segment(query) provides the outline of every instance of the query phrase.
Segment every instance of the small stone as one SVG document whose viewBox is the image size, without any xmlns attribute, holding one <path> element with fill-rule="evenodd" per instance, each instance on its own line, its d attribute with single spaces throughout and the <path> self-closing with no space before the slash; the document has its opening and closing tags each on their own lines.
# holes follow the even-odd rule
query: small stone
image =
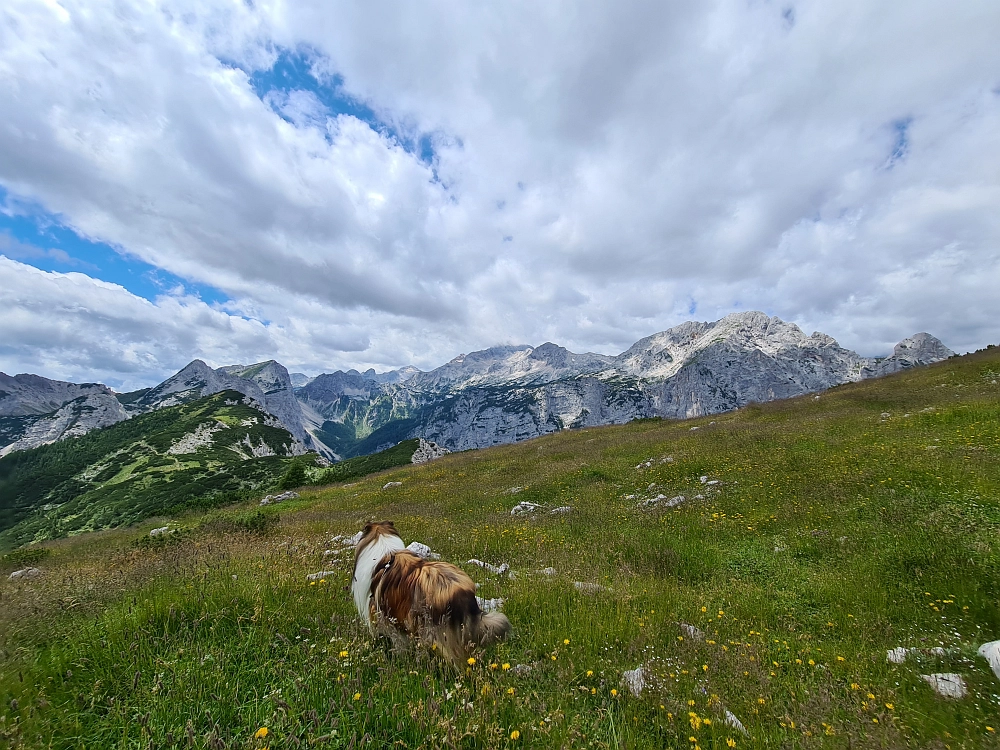
<svg viewBox="0 0 1000 750">
<path fill-rule="evenodd" d="M 705 484 L 709 481 L 707 480 L 709 479 L 707 475 L 699 476 L 699 480 L 701 484 Z"/>
<path fill-rule="evenodd" d="M 422 559 L 431 559 L 436 560 L 441 558 L 441 555 L 432 551 L 430 547 L 426 544 L 415 541 L 410 543 L 410 544 L 405 548 Z"/>
<path fill-rule="evenodd" d="M 478 597 L 476 597 L 478 603 L 483 613 L 486 613 L 494 611 L 501 611 L 505 599 L 501 598 L 485 599 Z"/>
<path fill-rule="evenodd" d="M 983 644 L 976 652 L 985 659 L 986 659 L 997 678 L 1000 679 L 1000 640 L 997 640 Z"/>
<path fill-rule="evenodd" d="M 568 513 L 572 511 L 572 506 L 561 506 L 551 510 L 549 514 L 563 514 Z"/>
<path fill-rule="evenodd" d="M 513 516 L 530 514 L 538 510 L 542 506 L 528 501 L 523 501 L 511 510 L 511 515 Z"/>
<path fill-rule="evenodd" d="M 306 580 L 309 581 L 319 580 L 325 578 L 329 576 L 333 576 L 337 575 L 337 571 L 319 571 L 314 573 L 306 575 Z"/>
<path fill-rule="evenodd" d="M 474 558 L 467 561 L 469 564 L 476 565 L 496 574 L 501 575 L 508 572 L 510 568 L 509 564 L 506 563 L 496 566 Z"/>
<path fill-rule="evenodd" d="M 576 581 L 573 585 L 576 590 L 582 593 L 589 594 L 595 594 L 605 590 L 605 587 L 595 583 L 582 582 Z"/>
<path fill-rule="evenodd" d="M 544 575 L 549 576 L 553 576 L 557 574 L 556 568 L 552 567 L 545 567 L 540 572 Z"/>
<path fill-rule="evenodd" d="M 399 481 L 391 481 L 383 485 L 382 489 L 384 490 L 389 488 L 401 486 L 403 482 Z"/>
<path fill-rule="evenodd" d="M 966 684 L 962 675 L 954 673 L 937 673 L 928 675 L 920 675 L 939 695 L 948 698 L 963 698 L 967 693 L 967 689 Z"/>
<path fill-rule="evenodd" d="M 634 697 L 640 697 L 646 685 L 645 672 L 644 668 L 641 666 L 633 670 L 629 670 L 622 673 L 622 684 L 631 692 Z"/>
<path fill-rule="evenodd" d="M 42 575 L 43 570 L 36 568 L 30 567 L 12 572 L 9 576 L 7 580 L 26 580 L 35 578 Z"/>
<path fill-rule="evenodd" d="M 695 641 L 702 641 L 704 638 L 704 632 L 695 626 L 687 623 L 681 622 L 679 625 L 680 629 L 690 638 Z"/>
<path fill-rule="evenodd" d="M 149 537 L 156 537 L 168 534 L 171 532 L 169 526 L 165 526 L 158 528 L 152 529 L 149 533 Z"/>
<path fill-rule="evenodd" d="M 690 428 L 690 431 L 696 431 L 700 429 L 700 427 L 698 426 L 694 426 Z"/>
<path fill-rule="evenodd" d="M 897 647 L 887 651 L 887 662 L 895 664 L 900 664 L 904 663 L 910 650 L 903 647 Z"/>
<path fill-rule="evenodd" d="M 730 710 L 726 709 L 724 713 L 726 724 L 732 727 L 744 735 L 748 735 L 747 731 L 742 723 Z"/>
</svg>

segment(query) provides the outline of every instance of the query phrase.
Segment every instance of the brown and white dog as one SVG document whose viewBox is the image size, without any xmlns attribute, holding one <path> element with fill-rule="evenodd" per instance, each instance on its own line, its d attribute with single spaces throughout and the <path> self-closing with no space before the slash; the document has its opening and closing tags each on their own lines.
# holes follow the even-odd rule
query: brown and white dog
<svg viewBox="0 0 1000 750">
<path fill-rule="evenodd" d="M 471 578 L 456 566 L 446 562 L 426 560 L 406 550 L 392 520 L 366 524 L 356 550 L 352 590 L 359 616 L 373 631 L 376 627 L 400 646 L 412 639 L 425 646 L 436 646 L 452 664 L 461 665 L 475 647 L 488 646 L 502 639 L 510 632 L 511 624 L 506 616 L 498 612 L 483 613 L 475 596 L 475 585 Z"/>
</svg>

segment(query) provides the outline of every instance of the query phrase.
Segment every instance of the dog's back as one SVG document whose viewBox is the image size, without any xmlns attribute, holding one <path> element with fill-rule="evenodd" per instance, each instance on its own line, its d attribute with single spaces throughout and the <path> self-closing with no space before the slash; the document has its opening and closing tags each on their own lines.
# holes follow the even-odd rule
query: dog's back
<svg viewBox="0 0 1000 750">
<path fill-rule="evenodd" d="M 474 646 L 489 646 L 505 637 L 512 629 L 508 617 L 498 612 L 483 614 L 475 595 L 475 584 L 469 576 L 456 566 L 446 562 L 425 560 L 406 550 L 385 556 L 372 575 L 371 590 L 376 617 L 428 645 L 435 644 L 452 663 L 459 664 Z"/>
</svg>

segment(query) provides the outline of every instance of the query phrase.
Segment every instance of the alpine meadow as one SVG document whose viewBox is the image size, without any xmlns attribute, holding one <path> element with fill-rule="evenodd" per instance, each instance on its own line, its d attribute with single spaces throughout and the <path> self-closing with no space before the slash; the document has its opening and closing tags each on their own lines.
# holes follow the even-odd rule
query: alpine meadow
<svg viewBox="0 0 1000 750">
<path fill-rule="evenodd" d="M 135 525 L 50 540 L 8 552 L 0 589 L 0 738 L 10 748 L 549 748 L 1000 748 L 1000 667 L 976 652 L 1000 636 L 1000 349 L 990 348 L 877 379 L 840 385 L 821 392 L 689 420 L 641 419 L 622 425 L 569 429 L 515 444 L 458 453 L 360 476 L 395 462 L 377 462 L 337 476 L 309 467 L 302 477 L 336 484 L 302 486 L 298 497 L 262 507 L 259 493 L 224 508 L 180 508 Z M 514 626 L 510 639 L 473 657 L 457 671 L 425 649 L 398 652 L 359 622 L 349 592 L 354 536 L 367 521 L 393 520 L 405 543 L 420 542 L 473 576 L 484 604 L 501 607 Z M 211 398 L 196 408 L 219 408 Z"/>
</svg>

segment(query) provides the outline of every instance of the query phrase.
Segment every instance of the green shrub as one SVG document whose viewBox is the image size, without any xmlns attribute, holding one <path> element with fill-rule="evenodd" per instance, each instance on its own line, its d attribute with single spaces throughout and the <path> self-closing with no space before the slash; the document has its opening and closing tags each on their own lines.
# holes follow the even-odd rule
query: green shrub
<svg viewBox="0 0 1000 750">
<path fill-rule="evenodd" d="M 20 567 L 33 565 L 48 557 L 52 553 L 48 548 L 28 547 L 15 550 L 5 555 L 0 559 L 6 565 Z"/>
</svg>

